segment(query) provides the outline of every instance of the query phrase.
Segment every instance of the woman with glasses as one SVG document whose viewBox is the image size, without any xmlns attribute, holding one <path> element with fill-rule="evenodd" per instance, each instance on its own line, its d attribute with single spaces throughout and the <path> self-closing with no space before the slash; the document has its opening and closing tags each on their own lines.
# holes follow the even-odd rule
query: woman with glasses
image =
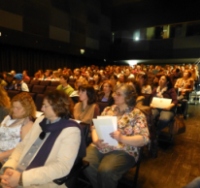
<svg viewBox="0 0 200 188">
<path fill-rule="evenodd" d="M 76 159 L 79 159 L 85 156 L 85 147 L 83 138 L 81 135 L 81 128 L 75 121 L 69 120 L 71 113 L 71 103 L 68 96 L 62 91 L 56 90 L 45 94 L 42 109 L 44 116 L 39 117 L 35 122 L 32 129 L 24 139 L 15 149 L 8 161 L 3 165 L 3 175 L 1 175 L 1 184 L 5 187 L 16 187 L 20 186 L 25 187 L 52 188 L 61 187 L 65 188 L 65 185 L 58 185 L 53 182 L 53 180 L 64 177 L 64 176 L 68 175 Z"/>
<path fill-rule="evenodd" d="M 89 161 L 90 164 L 88 168 L 85 169 L 85 174 L 88 178 L 92 184 L 93 188 L 116 188 L 119 180 L 126 171 L 136 164 L 139 156 L 139 147 L 143 146 L 149 142 L 149 131 L 147 125 L 146 117 L 139 109 L 135 108 L 136 100 L 137 96 L 133 87 L 126 84 L 122 84 L 117 88 L 113 94 L 115 104 L 111 106 L 105 108 L 101 115 L 104 116 L 117 116 L 117 122 L 118 130 L 109 134 L 114 139 L 118 141 L 119 145 L 117 146 L 113 146 L 109 145 L 102 140 L 98 138 L 95 128 L 92 129 L 92 144 L 88 146 L 86 155 L 85 160 Z"/>
</svg>

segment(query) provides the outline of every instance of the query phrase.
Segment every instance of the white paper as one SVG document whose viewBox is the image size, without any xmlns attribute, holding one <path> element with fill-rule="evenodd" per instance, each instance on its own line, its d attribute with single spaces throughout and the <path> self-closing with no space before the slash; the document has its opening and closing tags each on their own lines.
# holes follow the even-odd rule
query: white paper
<svg viewBox="0 0 200 188">
<path fill-rule="evenodd" d="M 153 97 L 152 104 L 151 102 L 152 106 L 153 106 L 157 108 L 162 108 L 160 109 L 164 108 L 169 107 L 170 103 L 171 105 L 172 99 L 164 98 Z"/>
<path fill-rule="evenodd" d="M 101 139 L 106 143 L 107 143 L 112 146 L 118 146 L 118 141 L 114 139 L 110 136 L 110 132 L 111 133 L 117 130 L 117 117 L 113 116 L 105 117 L 107 116 L 98 116 L 97 119 L 93 119 L 93 121 L 97 134 L 99 138 L 100 139 Z"/>
</svg>

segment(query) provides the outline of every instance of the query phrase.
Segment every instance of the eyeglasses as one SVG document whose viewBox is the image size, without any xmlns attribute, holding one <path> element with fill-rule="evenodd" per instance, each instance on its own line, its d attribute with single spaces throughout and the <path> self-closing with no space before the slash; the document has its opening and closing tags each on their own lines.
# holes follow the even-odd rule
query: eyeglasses
<svg viewBox="0 0 200 188">
<path fill-rule="evenodd" d="M 113 95 L 119 97 L 123 96 L 124 95 L 119 92 L 114 92 Z"/>
<path fill-rule="evenodd" d="M 42 107 L 47 108 L 52 105 L 47 105 L 43 104 Z"/>
</svg>

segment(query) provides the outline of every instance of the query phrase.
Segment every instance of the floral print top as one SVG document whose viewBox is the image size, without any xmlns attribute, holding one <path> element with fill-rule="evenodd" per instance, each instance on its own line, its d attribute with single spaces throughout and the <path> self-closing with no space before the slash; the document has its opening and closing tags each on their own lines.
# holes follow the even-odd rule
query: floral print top
<svg viewBox="0 0 200 188">
<path fill-rule="evenodd" d="M 149 141 L 149 132 L 146 118 L 144 114 L 138 109 L 136 108 L 132 109 L 128 109 L 125 111 L 120 115 L 118 107 L 115 105 L 111 105 L 113 106 L 106 107 L 102 113 L 101 116 L 110 115 L 117 116 L 118 126 L 119 131 L 120 129 L 121 134 L 128 136 L 138 135 L 142 135 L 145 143 L 146 145 Z M 121 143 L 120 143 L 118 147 L 114 146 L 109 146 L 105 148 L 102 149 L 98 148 L 100 152 L 105 153 L 107 153 L 114 150 L 123 150 L 135 158 L 136 162 L 138 160 L 139 150 L 138 152 L 138 147 L 133 146 Z"/>
</svg>

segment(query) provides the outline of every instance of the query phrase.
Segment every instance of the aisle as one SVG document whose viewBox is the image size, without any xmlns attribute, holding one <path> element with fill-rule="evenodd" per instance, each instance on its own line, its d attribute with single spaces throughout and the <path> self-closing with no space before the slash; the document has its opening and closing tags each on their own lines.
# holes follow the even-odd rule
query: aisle
<svg viewBox="0 0 200 188">
<path fill-rule="evenodd" d="M 189 105 L 189 116 L 187 120 L 185 120 L 186 126 L 187 126 L 186 133 L 176 136 L 174 140 L 174 144 L 170 146 L 166 147 L 159 147 L 158 157 L 155 159 L 149 158 L 147 157 L 142 160 L 138 183 L 138 188 L 180 188 L 189 182 L 197 176 L 200 176 L 200 166 L 199 162 L 200 158 L 200 104 L 196 105 Z"/>
</svg>

